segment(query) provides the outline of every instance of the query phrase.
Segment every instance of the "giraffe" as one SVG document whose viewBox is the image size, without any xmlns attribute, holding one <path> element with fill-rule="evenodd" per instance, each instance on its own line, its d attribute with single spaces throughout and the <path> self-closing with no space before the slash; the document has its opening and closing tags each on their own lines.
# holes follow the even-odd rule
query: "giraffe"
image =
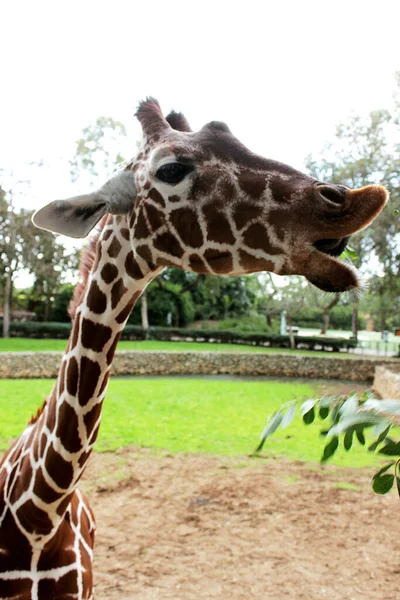
<svg viewBox="0 0 400 600">
<path fill-rule="evenodd" d="M 157 100 L 149 98 L 140 104 L 136 114 L 142 127 L 143 139 L 137 155 L 97 191 L 65 200 L 56 200 L 35 213 L 33 220 L 38 227 L 77 238 L 96 230 L 81 260 L 81 280 L 75 290 L 70 309 L 72 330 L 54 387 L 44 404 L 0 462 L 0 598 L 24 600 L 85 600 L 93 598 L 92 567 L 95 521 L 87 498 L 77 487 L 96 440 L 112 362 L 118 340 L 132 309 L 149 282 L 169 265 L 201 273 L 239 275 L 267 270 L 279 274 L 301 274 L 322 290 L 338 292 L 358 288 L 361 278 L 354 268 L 339 259 L 350 235 L 369 225 L 385 205 L 389 195 L 383 187 L 372 185 L 356 190 L 320 182 L 281 163 L 263 158 L 251 152 L 236 139 L 224 123 L 213 121 L 194 133 L 182 113 L 171 112 L 165 119 Z"/>
</svg>

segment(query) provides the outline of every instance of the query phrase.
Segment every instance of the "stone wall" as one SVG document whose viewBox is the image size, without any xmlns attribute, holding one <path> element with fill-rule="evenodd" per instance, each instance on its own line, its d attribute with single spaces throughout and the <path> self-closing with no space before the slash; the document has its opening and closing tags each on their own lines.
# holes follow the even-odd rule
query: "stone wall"
<svg viewBox="0 0 400 600">
<path fill-rule="evenodd" d="M 198 352 L 167 352 L 121 351 L 116 353 L 112 369 L 113 375 L 152 375 L 225 374 L 254 376 L 299 377 L 335 379 L 343 379 L 357 381 L 372 381 L 376 365 L 398 366 L 400 362 L 393 359 L 348 358 L 309 356 L 290 354 Z M 62 353 L 58 352 L 29 352 L 25 353 L 0 353 L 0 378 L 49 378 L 57 376 Z"/>
<path fill-rule="evenodd" d="M 382 398 L 387 399 L 400 399 L 400 365 L 386 365 L 384 366 L 377 366 L 374 379 L 373 386 L 374 391 Z"/>
</svg>

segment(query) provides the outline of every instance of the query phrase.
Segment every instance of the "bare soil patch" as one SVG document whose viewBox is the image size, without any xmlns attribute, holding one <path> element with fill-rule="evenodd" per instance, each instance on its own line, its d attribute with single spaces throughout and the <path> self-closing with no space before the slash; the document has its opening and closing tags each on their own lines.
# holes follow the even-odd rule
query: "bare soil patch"
<svg viewBox="0 0 400 600">
<path fill-rule="evenodd" d="M 197 455 L 156 455 L 152 452 L 133 449 L 110 454 L 94 454 L 82 485 L 90 495 L 98 526 L 95 556 L 96 600 L 190 600 L 222 598 L 238 599 L 355 600 L 394 600 L 400 598 L 400 504 L 397 495 L 376 496 L 370 488 L 370 471 L 356 471 L 269 459 L 231 459 Z"/>
</svg>

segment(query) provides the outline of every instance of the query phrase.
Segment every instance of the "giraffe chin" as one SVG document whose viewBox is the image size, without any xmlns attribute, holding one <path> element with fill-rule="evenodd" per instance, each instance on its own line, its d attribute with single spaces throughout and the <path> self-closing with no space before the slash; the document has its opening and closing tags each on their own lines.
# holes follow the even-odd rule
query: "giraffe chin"
<svg viewBox="0 0 400 600">
<path fill-rule="evenodd" d="M 362 284 L 362 279 L 356 268 L 336 257 L 324 253 L 314 248 L 311 253 L 304 269 L 301 274 L 305 276 L 309 282 L 325 292 L 331 292 L 338 293 L 358 289 Z"/>
</svg>

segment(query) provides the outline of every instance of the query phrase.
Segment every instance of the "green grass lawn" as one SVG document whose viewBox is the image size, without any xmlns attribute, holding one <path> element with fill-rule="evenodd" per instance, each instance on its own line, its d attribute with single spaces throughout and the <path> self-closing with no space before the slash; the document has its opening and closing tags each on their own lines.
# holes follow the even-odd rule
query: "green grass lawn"
<svg viewBox="0 0 400 600">
<path fill-rule="evenodd" d="M 102 425 L 96 447 L 98 451 L 114 450 L 124 446 L 133 445 L 171 452 L 205 453 L 230 456 L 247 455 L 253 451 L 257 444 L 267 416 L 272 414 L 282 403 L 295 398 L 306 398 L 318 394 L 318 386 L 301 382 L 258 382 L 194 379 L 157 379 L 131 378 L 111 380 L 104 408 Z M 49 380 L 0 380 L 0 448 L 4 450 L 8 446 L 10 439 L 19 435 L 28 419 L 51 389 L 53 382 Z M 320 423 L 305 427 L 298 418 L 288 429 L 280 431 L 266 442 L 263 455 L 270 456 L 282 455 L 292 460 L 319 462 L 323 443 L 319 435 Z M 338 451 L 333 463 L 344 466 L 362 467 L 378 463 L 378 459 L 358 445 L 349 455 L 343 450 Z"/>
<path fill-rule="evenodd" d="M 347 353 L 296 350 L 260 347 L 245 345 L 227 344 L 221 343 L 219 344 L 195 342 L 177 342 L 149 340 L 150 341 L 120 341 L 117 350 L 170 351 L 174 351 L 233 352 L 289 353 L 293 353 L 311 356 L 331 356 L 336 358 L 351 359 L 358 358 L 356 355 Z M 67 340 L 50 339 L 4 338 L 0 338 L 0 352 L 56 351 L 64 351 L 67 344 Z"/>
</svg>

